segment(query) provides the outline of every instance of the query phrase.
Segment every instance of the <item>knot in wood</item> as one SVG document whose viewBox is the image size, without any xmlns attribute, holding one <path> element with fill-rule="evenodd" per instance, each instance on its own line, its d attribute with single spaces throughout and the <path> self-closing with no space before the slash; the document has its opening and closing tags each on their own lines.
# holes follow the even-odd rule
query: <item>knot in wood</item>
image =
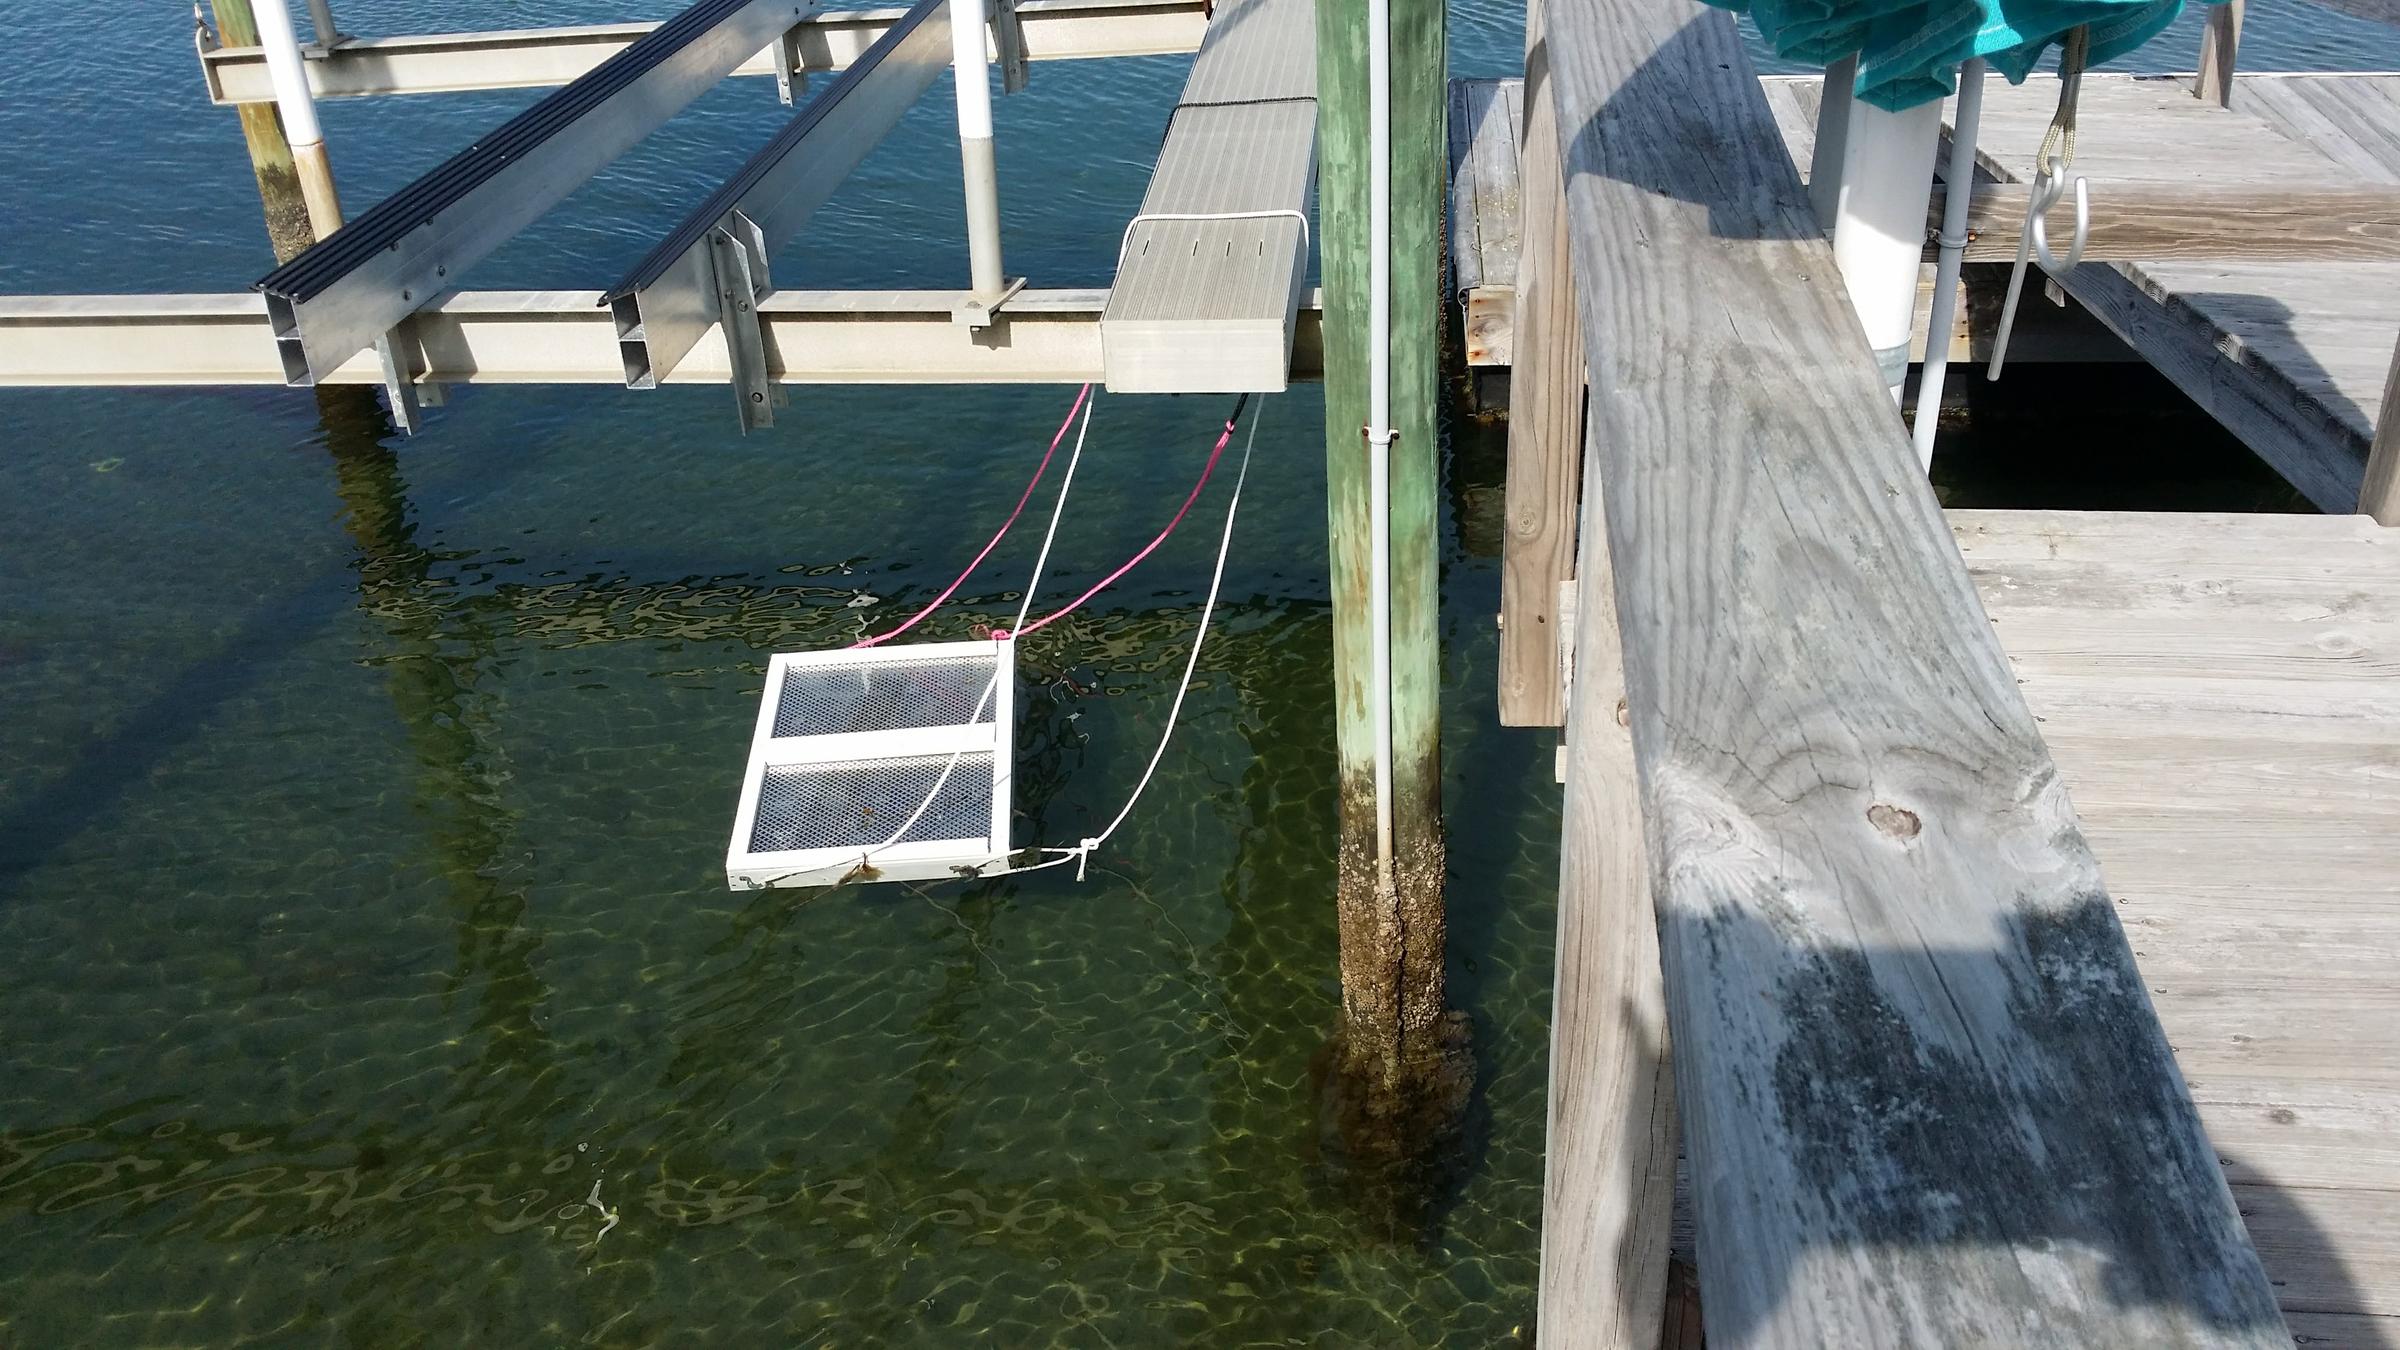
<svg viewBox="0 0 2400 1350">
<path fill-rule="evenodd" d="M 1921 831 L 1921 821 L 1917 814 L 1904 808 L 1878 802 L 1868 808 L 1866 815 L 1871 824 L 1890 837 L 1904 841 L 1915 838 Z"/>
</svg>

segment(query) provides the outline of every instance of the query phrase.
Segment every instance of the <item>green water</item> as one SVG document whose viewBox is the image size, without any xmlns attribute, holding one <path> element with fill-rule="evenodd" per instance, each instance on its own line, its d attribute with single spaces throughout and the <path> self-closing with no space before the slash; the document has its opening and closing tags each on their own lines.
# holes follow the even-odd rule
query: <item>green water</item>
<svg viewBox="0 0 2400 1350">
<path fill-rule="evenodd" d="M 1140 812 L 1083 884 L 1064 872 L 975 884 L 729 895 L 720 862 L 766 655 L 839 643 L 938 590 L 1002 516 L 1067 399 L 1062 390 L 797 390 L 773 433 L 736 437 L 723 390 L 463 390 L 409 441 L 355 407 L 288 391 L 0 391 L 0 1346 L 177 1344 L 1496 1345 L 1529 1320 L 1536 1268 L 1557 802 L 1546 738 L 1492 722 L 1499 465 L 1491 432 L 1459 420 L 1448 435 L 1442 579 L 1453 1002 L 1474 1019 L 1478 1087 L 1457 1175 L 1421 1230 L 1396 1234 L 1359 1210 L 1320 1151 L 1312 1066 L 1337 1020 L 1321 404 L 1310 388 L 1269 401 L 1221 612 L 1183 725 Z M 200 102 L 179 10 L 127 10 L 104 41 L 66 9 L 15 16 L 19 59 L 0 69 L 0 287 L 12 291 L 239 290 L 267 264 L 234 123 Z M 1018 840 L 1069 843 L 1112 816 L 1154 745 L 1206 584 L 1214 531 L 1191 528 L 1083 616 L 1025 644 Z M 1168 59 L 1048 68 L 999 111 L 1012 266 L 1047 286 L 1100 282 L 1184 66 Z M 602 286 L 780 119 L 763 83 L 721 88 L 479 271 L 478 286 Z M 939 88 L 777 267 L 784 285 L 955 285 L 959 210 Z M 1219 401 L 1105 399 L 1047 593 L 1070 596 L 1149 537 L 1199 469 Z M 532 95 L 328 104 L 328 137 L 354 203 L 387 193 Z M 641 17 L 667 4 L 353 2 L 362 30 L 391 32 Z M 925 636 L 956 636 L 1013 608 L 1032 536 L 1006 547 Z M 1457 68 L 1506 70 L 1520 39 L 1506 5 L 1478 0 L 1455 11 Z"/>
</svg>

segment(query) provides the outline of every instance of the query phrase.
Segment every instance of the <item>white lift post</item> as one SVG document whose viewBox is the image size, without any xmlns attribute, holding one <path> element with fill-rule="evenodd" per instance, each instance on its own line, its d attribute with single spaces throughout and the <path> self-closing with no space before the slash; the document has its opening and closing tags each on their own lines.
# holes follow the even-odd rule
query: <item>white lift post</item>
<svg viewBox="0 0 2400 1350">
<path fill-rule="evenodd" d="M 293 151 L 300 186 L 314 237 L 323 240 L 342 225 L 342 214 L 300 47 L 283 0 L 260 0 L 254 7 L 254 16 L 284 126 Z"/>
<path fill-rule="evenodd" d="M 1853 98 L 1845 130 L 1833 234 L 1833 250 L 1850 299 L 1897 404 L 1905 384 L 1942 110 L 1938 99 L 1896 114 Z"/>
<path fill-rule="evenodd" d="M 996 169 L 986 44 L 987 21 L 984 0 L 950 0 L 952 50 L 970 262 L 970 297 L 955 314 L 958 321 L 975 328 L 989 324 L 992 312 L 1006 298 L 1007 284 L 1003 274 Z"/>
</svg>

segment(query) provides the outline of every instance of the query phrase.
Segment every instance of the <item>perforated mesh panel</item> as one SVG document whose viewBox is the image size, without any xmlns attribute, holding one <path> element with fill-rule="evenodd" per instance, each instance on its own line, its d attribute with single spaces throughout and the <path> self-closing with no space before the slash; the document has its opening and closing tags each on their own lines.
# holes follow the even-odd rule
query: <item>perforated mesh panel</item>
<svg viewBox="0 0 2400 1350">
<path fill-rule="evenodd" d="M 932 792 L 951 756 L 941 755 L 766 768 L 762 779 L 750 852 L 881 846 Z M 936 799 L 899 842 L 952 839 L 983 839 L 991 833 L 992 763 L 989 752 L 962 754 Z M 977 684 L 961 717 L 972 710 Z M 988 664 L 979 679 L 990 678 Z"/>
<path fill-rule="evenodd" d="M 989 722 L 993 715 L 993 701 L 982 698 L 995 668 L 991 659 L 964 659 L 816 668 L 796 666 L 786 671 L 773 733 L 780 737 L 933 727 Z M 979 700 L 984 704 L 980 717 L 975 715 Z"/>
</svg>

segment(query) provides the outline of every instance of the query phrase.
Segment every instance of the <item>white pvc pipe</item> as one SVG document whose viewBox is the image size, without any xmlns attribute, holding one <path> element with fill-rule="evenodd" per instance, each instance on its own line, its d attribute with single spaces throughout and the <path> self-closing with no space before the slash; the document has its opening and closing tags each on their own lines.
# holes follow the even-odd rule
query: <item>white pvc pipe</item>
<svg viewBox="0 0 2400 1350">
<path fill-rule="evenodd" d="M 1822 225 L 1828 226 L 1835 220 L 1843 171 L 1843 156 L 1853 99 L 1859 56 L 1855 52 L 1829 63 L 1823 73 L 1812 155 L 1809 191 L 1812 205 Z"/>
<path fill-rule="evenodd" d="M 331 48 L 342 38 L 331 10 L 329 0 L 307 0 L 317 43 L 322 47 Z M 273 0 L 262 0 L 262 3 L 273 3 Z"/>
<path fill-rule="evenodd" d="M 972 291 L 981 300 L 996 300 L 1004 287 L 986 40 L 987 21 L 984 0 L 949 0 L 957 120 L 960 138 Z"/>
<path fill-rule="evenodd" d="M 1853 102 L 1846 136 L 1833 242 L 1835 257 L 1853 306 L 1897 404 L 1904 387 L 1941 117 L 1939 100 L 1894 114 L 1862 100 Z"/>
<path fill-rule="evenodd" d="M 252 9 L 287 138 L 296 149 L 323 140 L 296 35 L 284 0 L 259 0 Z"/>
<path fill-rule="evenodd" d="M 293 154 L 294 166 L 313 236 L 321 241 L 340 227 L 343 215 L 298 41 L 284 0 L 258 0 L 253 12 L 284 129 Z"/>
<path fill-rule="evenodd" d="M 1985 61 L 1971 57 L 1960 66 L 1958 102 L 1954 116 L 1951 150 L 1943 176 L 1946 190 L 1944 214 L 1924 363 L 1919 385 L 1912 439 L 1922 466 L 1930 470 L 1950 354 L 1950 332 L 1955 313 L 1970 201 L 1974 182 L 1976 147 L 1985 77 Z"/>
<path fill-rule="evenodd" d="M 1371 674 L 1375 735 L 1374 758 L 1378 885 L 1387 895 L 1394 884 L 1393 738 L 1391 692 L 1390 448 L 1395 435 L 1391 426 L 1391 253 L 1390 17 L 1388 0 L 1368 0 L 1369 186 L 1369 252 L 1368 417 L 1366 433 L 1369 449 Z"/>
</svg>

